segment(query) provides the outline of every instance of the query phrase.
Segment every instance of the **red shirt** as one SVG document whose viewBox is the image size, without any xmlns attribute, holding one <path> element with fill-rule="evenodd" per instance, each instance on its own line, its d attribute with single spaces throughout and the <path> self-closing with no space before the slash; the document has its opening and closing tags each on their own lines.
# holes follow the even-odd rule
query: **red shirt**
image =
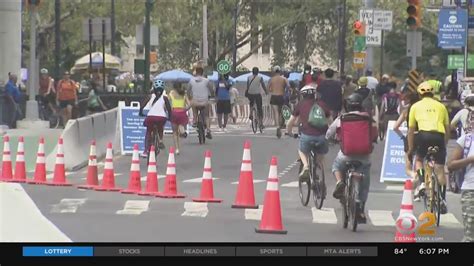
<svg viewBox="0 0 474 266">
<path fill-rule="evenodd" d="M 328 126 L 321 128 L 316 128 L 311 126 L 308 122 L 309 114 L 314 104 L 316 103 L 325 111 L 326 117 L 330 117 L 330 111 L 326 104 L 320 101 L 317 101 L 313 99 L 304 99 L 298 103 L 292 115 L 299 118 L 300 132 L 306 135 L 315 136 L 321 136 L 325 135 L 328 128 Z"/>
</svg>

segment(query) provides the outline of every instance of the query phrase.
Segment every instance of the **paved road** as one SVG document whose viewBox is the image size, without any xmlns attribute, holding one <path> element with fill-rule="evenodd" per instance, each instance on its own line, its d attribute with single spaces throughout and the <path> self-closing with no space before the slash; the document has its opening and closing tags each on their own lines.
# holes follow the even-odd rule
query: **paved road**
<svg viewBox="0 0 474 266">
<path fill-rule="evenodd" d="M 155 242 L 258 242 L 266 241 L 277 242 L 393 242 L 395 229 L 393 224 L 399 212 L 403 187 L 399 184 L 381 184 L 379 179 L 383 153 L 383 144 L 378 144 L 372 157 L 371 182 L 371 190 L 366 208 L 369 216 L 368 224 L 359 226 L 358 233 L 342 229 L 341 220 L 341 209 L 338 201 L 329 196 L 321 211 L 312 208 L 311 204 L 304 208 L 300 203 L 296 180 L 298 168 L 295 162 L 297 155 L 297 140 L 289 138 L 275 139 L 275 129 L 268 128 L 263 135 L 255 135 L 249 132 L 248 127 L 234 126 L 225 134 L 216 132 L 213 139 L 203 146 L 199 145 L 196 136 L 189 136 L 177 159 L 178 190 L 189 197 L 182 199 L 164 199 L 105 192 L 85 191 L 70 187 L 65 188 L 55 187 L 23 185 L 24 190 L 34 203 L 44 216 L 57 227 L 57 233 L 66 235 L 71 241 L 110 242 L 120 241 Z M 288 235 L 274 235 L 256 234 L 253 229 L 259 225 L 259 211 L 235 209 L 230 208 L 235 196 L 238 178 L 241 164 L 243 144 L 246 139 L 251 140 L 256 199 L 259 204 L 263 203 L 270 158 L 274 155 L 278 157 L 278 169 L 280 180 L 280 192 L 284 226 L 288 231 Z M 448 193 L 449 213 L 442 218 L 442 224 L 437 230 L 438 241 L 459 242 L 463 234 L 461 222 L 460 199 L 459 195 Z M 215 196 L 224 200 L 221 204 L 193 204 L 191 198 L 199 196 L 200 191 L 200 182 L 197 178 L 202 176 L 205 149 L 210 149 L 213 153 L 212 162 Z M 123 188 L 127 185 L 131 158 L 127 156 L 120 156 L 115 159 L 116 183 Z M 325 166 L 328 194 L 332 194 L 335 182 L 330 173 L 330 167 L 337 151 L 337 147 L 331 147 Z M 160 154 L 158 160 L 159 184 L 162 191 L 168 154 Z M 69 181 L 78 184 L 85 182 L 86 168 L 68 175 Z M 141 159 L 141 176 L 146 177 L 146 161 Z M 415 214 L 420 214 L 423 210 L 422 203 L 415 203 Z M 167 137 L 165 143 L 168 148 L 172 143 L 171 138 Z M 45 241 L 52 237 L 52 232 L 43 236 Z M 98 169 L 102 173 L 103 163 Z M 14 228 L 21 233 L 22 228 Z"/>
</svg>

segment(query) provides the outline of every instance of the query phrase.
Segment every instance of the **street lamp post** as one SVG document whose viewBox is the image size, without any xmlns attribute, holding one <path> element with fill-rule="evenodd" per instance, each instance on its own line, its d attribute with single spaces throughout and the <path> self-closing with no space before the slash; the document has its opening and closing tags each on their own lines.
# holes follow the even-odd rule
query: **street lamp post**
<svg viewBox="0 0 474 266">
<path fill-rule="evenodd" d="M 236 0 L 235 3 L 233 27 L 233 59 L 232 72 L 234 73 L 236 72 L 237 64 L 237 24 L 239 9 L 238 11 L 239 4 L 239 0 Z"/>
<path fill-rule="evenodd" d="M 151 11 L 153 7 L 154 0 L 147 0 L 145 6 L 146 4 L 145 29 L 144 35 L 145 55 L 145 65 L 144 82 L 143 89 L 145 93 L 148 91 L 148 87 L 150 79 L 150 17 Z"/>
<path fill-rule="evenodd" d="M 39 119 L 38 109 L 38 105 L 36 99 L 36 94 L 35 90 L 37 82 L 36 83 L 35 76 L 37 70 L 35 62 L 36 60 L 36 39 L 37 31 L 36 27 L 37 5 L 33 0 L 29 11 L 30 15 L 30 59 L 28 73 L 28 85 L 29 99 L 26 106 L 26 120 L 35 121 Z"/>
</svg>

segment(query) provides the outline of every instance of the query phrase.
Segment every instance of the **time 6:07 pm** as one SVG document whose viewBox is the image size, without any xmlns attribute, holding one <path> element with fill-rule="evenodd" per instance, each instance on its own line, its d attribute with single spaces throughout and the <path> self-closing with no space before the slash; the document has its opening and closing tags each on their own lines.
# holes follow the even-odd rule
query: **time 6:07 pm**
<svg viewBox="0 0 474 266">
<path fill-rule="evenodd" d="M 419 250 L 419 254 L 422 255 L 447 255 L 451 252 L 449 252 L 449 248 L 420 248 Z"/>
</svg>

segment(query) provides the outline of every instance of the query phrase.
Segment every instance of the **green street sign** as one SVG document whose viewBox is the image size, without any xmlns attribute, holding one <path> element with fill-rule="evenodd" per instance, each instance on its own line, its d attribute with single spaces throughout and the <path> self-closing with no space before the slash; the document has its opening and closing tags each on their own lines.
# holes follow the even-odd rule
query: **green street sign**
<svg viewBox="0 0 474 266">
<path fill-rule="evenodd" d="M 354 52 L 362 52 L 366 50 L 366 37 L 364 36 L 357 36 L 355 37 L 354 48 Z"/>
<path fill-rule="evenodd" d="M 287 105 L 283 105 L 282 108 L 282 115 L 285 121 L 288 121 L 290 119 L 291 115 L 291 110 Z"/>
<path fill-rule="evenodd" d="M 460 69 L 464 68 L 464 55 L 448 55 L 448 61 L 447 68 L 451 70 L 456 69 Z M 474 55 L 470 54 L 469 53 L 468 60 L 468 69 L 474 69 Z"/>
<path fill-rule="evenodd" d="M 222 60 L 218 62 L 217 67 L 217 72 L 220 74 L 226 74 L 230 72 L 231 72 L 231 66 L 230 62 L 229 62 L 225 60 Z"/>
</svg>

